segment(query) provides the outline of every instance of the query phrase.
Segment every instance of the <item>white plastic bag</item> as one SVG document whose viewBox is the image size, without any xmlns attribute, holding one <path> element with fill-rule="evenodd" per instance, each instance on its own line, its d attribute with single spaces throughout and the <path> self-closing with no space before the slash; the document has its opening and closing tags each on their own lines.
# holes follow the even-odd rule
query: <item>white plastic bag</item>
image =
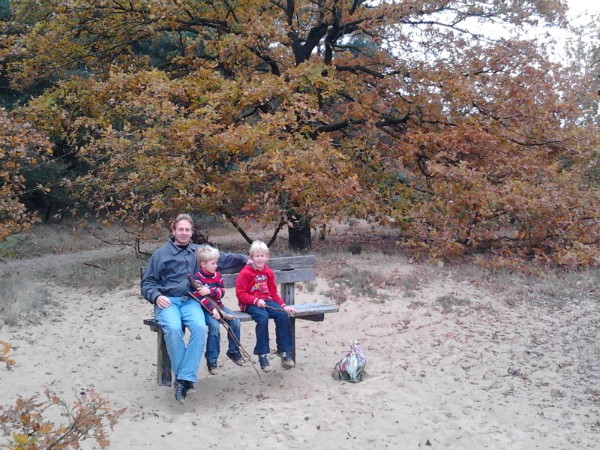
<svg viewBox="0 0 600 450">
<path fill-rule="evenodd" d="M 366 360 L 357 340 L 350 344 L 350 350 L 335 366 L 332 373 L 334 379 L 353 382 L 358 382 L 362 381 Z"/>
</svg>

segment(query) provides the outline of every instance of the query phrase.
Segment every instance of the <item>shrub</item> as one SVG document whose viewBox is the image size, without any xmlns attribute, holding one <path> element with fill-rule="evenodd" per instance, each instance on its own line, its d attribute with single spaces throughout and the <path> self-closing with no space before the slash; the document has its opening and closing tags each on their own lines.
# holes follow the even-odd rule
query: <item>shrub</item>
<svg viewBox="0 0 600 450">
<path fill-rule="evenodd" d="M 77 401 L 71 406 L 58 394 L 46 387 L 43 399 L 39 399 L 38 395 L 25 399 L 20 397 L 16 400 L 15 405 L 5 410 L 0 406 L 0 421 L 5 435 L 9 436 L 9 443 L 3 447 L 11 450 L 66 449 L 79 449 L 82 441 L 93 438 L 101 448 L 107 448 L 110 443 L 106 433 L 107 425 L 112 430 L 119 417 L 124 413 L 125 409 L 114 411 L 108 404 L 107 400 L 92 390 L 83 393 Z M 62 418 L 67 418 L 67 424 L 57 424 L 47 418 L 58 412 Z"/>
<path fill-rule="evenodd" d="M 7 355 L 9 354 L 11 349 L 11 345 L 2 341 L 0 341 L 0 362 L 4 363 L 5 364 L 7 369 L 11 370 L 13 365 L 15 364 L 15 361 Z"/>
</svg>

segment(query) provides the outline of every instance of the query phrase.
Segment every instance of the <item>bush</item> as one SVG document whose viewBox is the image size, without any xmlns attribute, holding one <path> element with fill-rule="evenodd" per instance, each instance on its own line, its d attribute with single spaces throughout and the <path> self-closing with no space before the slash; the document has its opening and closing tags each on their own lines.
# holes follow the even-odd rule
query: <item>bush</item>
<svg viewBox="0 0 600 450">
<path fill-rule="evenodd" d="M 11 345 L 2 341 L 0 341 L 0 362 L 5 364 L 7 369 L 11 371 L 13 364 L 14 366 L 15 362 L 9 355 L 11 349 Z"/>
<path fill-rule="evenodd" d="M 83 393 L 72 406 L 68 405 L 62 396 L 46 388 L 43 399 L 39 399 L 37 395 L 26 399 L 19 397 L 16 401 L 15 405 L 7 409 L 0 406 L 0 422 L 5 435 L 10 436 L 8 445 L 3 447 L 11 450 L 66 449 L 79 449 L 82 441 L 93 438 L 101 448 L 107 448 L 110 443 L 106 433 L 107 425 L 112 430 L 118 419 L 125 412 L 125 408 L 114 412 L 109 406 L 107 400 L 93 390 Z M 67 424 L 57 424 L 47 418 L 57 413 L 57 417 L 67 418 Z"/>
</svg>

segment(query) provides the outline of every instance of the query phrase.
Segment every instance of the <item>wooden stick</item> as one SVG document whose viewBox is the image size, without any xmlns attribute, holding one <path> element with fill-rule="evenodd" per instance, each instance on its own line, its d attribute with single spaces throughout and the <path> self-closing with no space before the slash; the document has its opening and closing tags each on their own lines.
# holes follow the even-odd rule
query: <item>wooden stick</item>
<svg viewBox="0 0 600 450">
<path fill-rule="evenodd" d="M 287 316 L 294 317 L 294 315 L 293 313 L 288 311 L 281 307 L 274 307 L 267 305 L 266 304 L 265 308 L 278 311 L 282 311 L 289 315 Z"/>
<path fill-rule="evenodd" d="M 260 374 L 252 362 L 251 356 L 241 344 L 237 338 L 229 325 L 225 320 L 233 320 L 238 319 L 234 316 L 230 315 L 226 313 L 218 306 L 214 300 L 208 297 L 205 297 L 211 304 L 219 313 L 221 317 L 220 319 L 217 319 L 222 326 L 227 330 L 228 336 L 230 336 L 240 351 L 240 353 L 243 357 L 244 361 L 249 361 L 251 365 L 257 374 L 260 380 L 262 381 Z M 201 306 L 209 312 L 212 312 L 202 304 L 192 293 L 188 291 L 188 295 L 195 299 Z M 194 282 L 194 287 L 196 287 Z M 228 318 L 224 317 L 227 316 Z"/>
</svg>

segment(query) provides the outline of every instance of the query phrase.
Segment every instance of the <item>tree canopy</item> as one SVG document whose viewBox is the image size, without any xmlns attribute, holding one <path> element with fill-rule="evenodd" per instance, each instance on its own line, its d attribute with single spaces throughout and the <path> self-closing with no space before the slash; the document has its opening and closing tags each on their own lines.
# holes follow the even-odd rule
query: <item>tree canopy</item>
<svg viewBox="0 0 600 450">
<path fill-rule="evenodd" d="M 524 38 L 530 27 L 547 23 L 565 26 L 565 6 L 556 0 L 490 2 L 453 0 L 354 1 L 340 0 L 300 1 L 99 1 L 39 2 L 21 0 L 11 2 L 13 16 L 5 21 L 0 56 L 12 89 L 42 90 L 15 113 L 90 166 L 86 174 L 70 181 L 70 187 L 99 213 L 135 221 L 153 220 L 182 210 L 223 213 L 233 222 L 239 217 L 254 217 L 266 224 L 318 224 L 351 216 L 398 226 L 400 241 L 413 251 L 444 258 L 483 252 L 523 257 L 567 265 L 598 264 L 599 197 L 588 171 L 598 162 L 598 125 L 581 105 L 599 101 L 589 92 L 590 76 L 551 62 L 536 43 Z"/>
<path fill-rule="evenodd" d="M 28 123 L 12 119 L 5 110 L 0 109 L 0 157 L 1 163 L 0 168 L 0 242 L 12 234 L 27 230 L 34 219 L 32 212 L 26 210 L 25 206 L 21 201 L 21 197 L 24 193 L 25 187 L 25 179 L 22 172 L 25 167 L 29 168 L 37 166 L 40 162 L 51 150 L 51 142 L 42 134 L 37 131 Z M 38 189 L 45 189 L 39 185 Z"/>
</svg>

